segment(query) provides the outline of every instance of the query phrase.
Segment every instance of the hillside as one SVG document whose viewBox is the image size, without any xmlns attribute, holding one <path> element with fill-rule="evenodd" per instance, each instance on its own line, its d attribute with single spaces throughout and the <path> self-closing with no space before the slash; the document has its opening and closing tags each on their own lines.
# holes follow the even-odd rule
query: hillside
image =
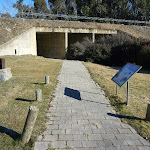
<svg viewBox="0 0 150 150">
<path fill-rule="evenodd" d="M 105 23 L 81 22 L 77 21 L 71 21 L 53 20 L 34 19 L 28 19 L 10 18 L 0 18 L 0 45 L 4 44 L 5 43 L 13 38 L 18 35 L 33 27 L 53 27 L 72 28 L 91 28 L 106 29 L 119 30 L 125 32 L 130 35 L 135 37 L 138 38 L 150 39 L 150 27 L 130 25 L 115 24 Z"/>
</svg>

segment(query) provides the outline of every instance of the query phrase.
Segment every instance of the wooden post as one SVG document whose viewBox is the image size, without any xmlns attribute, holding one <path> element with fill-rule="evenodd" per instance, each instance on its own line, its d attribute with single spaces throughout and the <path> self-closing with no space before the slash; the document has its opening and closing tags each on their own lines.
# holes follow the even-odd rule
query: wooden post
<svg viewBox="0 0 150 150">
<path fill-rule="evenodd" d="M 147 107 L 146 120 L 149 121 L 150 121 L 150 102 L 149 102 Z"/>
<path fill-rule="evenodd" d="M 23 145 L 29 142 L 29 141 L 31 137 L 31 136 L 34 126 L 36 119 L 37 118 L 39 109 L 34 106 L 30 106 L 28 114 L 26 120 L 23 131 L 21 137 L 21 141 Z"/>
<path fill-rule="evenodd" d="M 45 76 L 45 84 L 49 84 L 49 76 Z"/>
<path fill-rule="evenodd" d="M 42 90 L 41 89 L 37 89 L 36 92 L 36 100 L 38 101 L 42 101 Z"/>
</svg>

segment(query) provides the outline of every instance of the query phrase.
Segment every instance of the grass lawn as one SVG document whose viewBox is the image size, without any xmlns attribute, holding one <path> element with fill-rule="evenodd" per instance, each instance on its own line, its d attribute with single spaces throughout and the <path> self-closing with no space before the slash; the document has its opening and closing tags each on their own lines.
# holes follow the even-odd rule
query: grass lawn
<svg viewBox="0 0 150 150">
<path fill-rule="evenodd" d="M 52 98 L 52 94 L 57 82 L 57 77 L 59 73 L 62 63 L 61 61 L 44 58 L 42 57 L 32 56 L 21 56 L 20 57 L 10 56 L 4 57 L 6 64 L 6 68 L 11 68 L 13 76 L 10 80 L 0 83 L 0 150 L 18 150 L 22 149 L 27 150 L 31 149 L 33 143 L 37 135 L 44 131 L 45 127 L 44 123 L 46 120 L 45 114 L 48 108 L 50 102 Z M 4 127 L 13 130 L 21 135 L 29 108 L 31 105 L 35 106 L 39 108 L 39 112 L 34 129 L 32 133 L 31 141 L 27 144 L 22 147 L 19 140 L 15 140 L 7 133 L 2 133 Z M 43 101 L 39 102 L 35 101 L 35 89 L 42 89 L 43 97 Z M 50 84 L 46 85 L 44 84 L 46 75 L 50 75 Z"/>
<path fill-rule="evenodd" d="M 144 120 L 146 115 L 147 105 L 150 100 L 150 74 L 146 73 L 138 73 L 133 76 L 130 80 L 129 102 L 129 106 L 126 106 L 126 102 L 127 88 L 126 83 L 122 88 L 118 88 L 118 97 L 115 95 L 116 91 L 116 86 L 114 82 L 110 79 L 119 71 L 110 67 L 100 65 L 91 63 L 84 63 L 85 67 L 86 66 L 90 73 L 93 80 L 99 84 L 105 92 L 106 94 L 109 98 L 117 113 L 126 116 L 130 116 L 137 117 L 134 119 L 122 119 L 123 121 L 128 123 L 137 130 L 138 133 L 142 136 L 149 139 L 150 141 L 150 122 Z"/>
</svg>

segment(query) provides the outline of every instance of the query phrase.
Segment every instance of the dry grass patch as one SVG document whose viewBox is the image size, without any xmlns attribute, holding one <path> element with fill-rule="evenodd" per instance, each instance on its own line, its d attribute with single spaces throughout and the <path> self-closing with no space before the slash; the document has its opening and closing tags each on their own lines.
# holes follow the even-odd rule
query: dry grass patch
<svg viewBox="0 0 150 150">
<path fill-rule="evenodd" d="M 110 79 L 119 71 L 113 68 L 100 65 L 91 63 L 84 63 L 85 67 L 86 66 L 90 73 L 92 78 L 100 85 L 105 92 L 106 94 L 109 98 L 112 104 L 115 108 L 117 111 L 117 113 L 122 115 L 129 116 L 137 117 L 137 119 L 123 119 L 124 122 L 128 122 L 131 125 L 137 130 L 139 134 L 146 138 L 150 138 L 150 122 L 141 119 L 145 119 L 147 107 L 147 105 L 150 100 L 150 74 L 146 73 L 138 73 L 133 76 L 130 80 L 130 89 L 129 106 L 127 107 L 125 103 L 126 103 L 126 99 L 127 91 L 126 86 L 125 84 L 122 88 L 118 88 L 119 92 L 119 96 L 117 97 L 115 96 L 116 90 L 116 86 L 114 82 Z"/>
<path fill-rule="evenodd" d="M 39 108 L 39 112 L 35 127 L 32 135 L 31 142 L 23 147 L 20 145 L 19 141 L 14 140 L 8 135 L 4 133 L 0 133 L 0 149 L 10 150 L 19 149 L 17 150 L 24 149 L 30 149 L 34 141 L 36 136 L 42 132 L 45 128 L 44 122 L 46 121 L 45 113 L 46 113 L 48 106 L 52 96 L 53 91 L 57 82 L 57 78 L 62 62 L 60 61 L 34 56 L 23 56 L 17 57 L 13 56 L 5 57 L 6 65 L 7 68 L 11 68 L 12 73 L 14 77 L 5 82 L 0 83 L 0 128 L 2 131 L 2 126 L 13 130 L 20 134 L 23 133 L 22 132 L 27 115 L 30 106 L 33 105 Z M 35 101 L 35 89 L 42 89 L 43 95 L 43 101 L 39 102 Z M 50 75 L 50 84 L 46 85 L 44 84 L 46 75 Z"/>
</svg>

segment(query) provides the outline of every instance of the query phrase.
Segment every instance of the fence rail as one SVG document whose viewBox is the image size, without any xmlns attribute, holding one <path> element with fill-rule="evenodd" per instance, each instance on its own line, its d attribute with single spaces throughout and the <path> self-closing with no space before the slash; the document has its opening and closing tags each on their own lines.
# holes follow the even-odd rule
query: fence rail
<svg viewBox="0 0 150 150">
<path fill-rule="evenodd" d="M 80 16 L 72 15 L 56 14 L 50 14 L 38 13 L 28 12 L 30 13 L 22 12 L 20 14 L 19 12 L 16 16 L 16 17 L 25 18 L 39 18 L 53 20 L 58 20 L 56 19 L 62 20 L 66 20 L 81 21 L 103 22 L 109 22 L 117 24 L 117 23 L 121 24 L 119 23 L 124 24 L 131 24 L 146 25 L 150 25 L 150 21 L 146 21 L 130 20 L 121 19 L 107 18 L 94 17 Z"/>
</svg>

